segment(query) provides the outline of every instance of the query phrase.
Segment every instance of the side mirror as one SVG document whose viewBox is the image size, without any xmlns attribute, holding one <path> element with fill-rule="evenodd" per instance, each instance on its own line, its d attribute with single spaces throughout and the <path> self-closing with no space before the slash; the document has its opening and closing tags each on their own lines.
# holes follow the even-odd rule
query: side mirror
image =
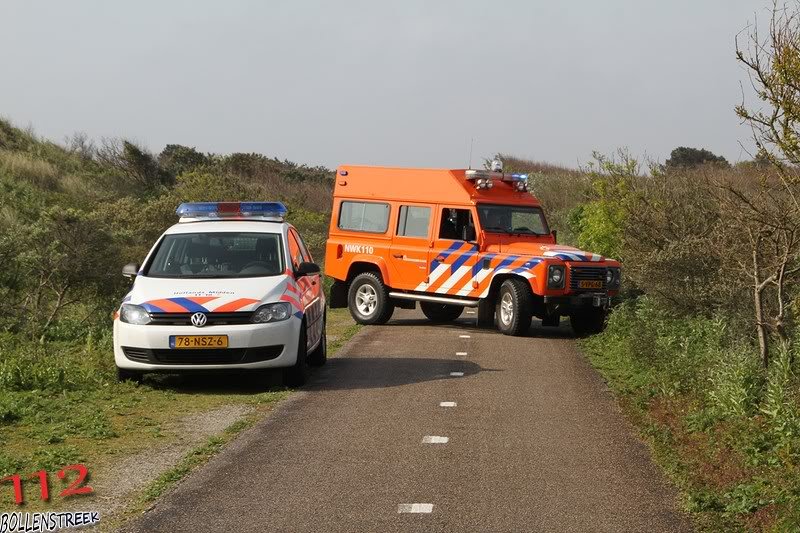
<svg viewBox="0 0 800 533">
<path fill-rule="evenodd" d="M 463 229 L 463 234 L 462 236 L 464 241 L 470 242 L 474 242 L 477 240 L 475 226 L 465 226 Z"/>
<path fill-rule="evenodd" d="M 122 275 L 127 278 L 135 278 L 138 273 L 140 266 L 138 263 L 129 263 L 124 266 L 122 270 Z"/>
<path fill-rule="evenodd" d="M 553 243 L 556 244 L 557 244 L 557 230 L 553 230 L 552 229 L 551 234 L 553 238 Z"/>
<path fill-rule="evenodd" d="M 295 277 L 301 277 L 309 275 L 319 274 L 321 272 L 320 267 L 316 263 L 310 262 L 301 262 L 295 271 Z"/>
</svg>

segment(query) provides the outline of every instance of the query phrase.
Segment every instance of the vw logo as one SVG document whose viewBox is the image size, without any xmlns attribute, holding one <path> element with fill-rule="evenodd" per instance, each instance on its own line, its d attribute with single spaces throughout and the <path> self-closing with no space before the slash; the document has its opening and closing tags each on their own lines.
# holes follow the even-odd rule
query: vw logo
<svg viewBox="0 0 800 533">
<path fill-rule="evenodd" d="M 207 322 L 207 315 L 201 312 L 197 312 L 192 315 L 190 320 L 192 324 L 196 327 L 201 327 L 205 326 Z"/>
</svg>

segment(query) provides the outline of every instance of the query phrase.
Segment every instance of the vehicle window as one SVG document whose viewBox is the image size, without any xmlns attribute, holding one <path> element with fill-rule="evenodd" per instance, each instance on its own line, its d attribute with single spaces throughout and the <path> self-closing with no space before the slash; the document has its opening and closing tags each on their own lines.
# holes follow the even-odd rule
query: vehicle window
<svg viewBox="0 0 800 533">
<path fill-rule="evenodd" d="M 278 275 L 284 273 L 281 234 L 259 233 L 220 232 L 222 233 L 198 233 L 165 235 L 144 274 L 145 276 L 169 278 L 226 278 L 257 277 Z"/>
<path fill-rule="evenodd" d="M 537 207 L 502 205 L 487 205 L 483 204 L 478 206 L 478 214 L 483 231 L 493 233 L 524 234 L 547 235 L 549 231 L 542 209 Z"/>
<path fill-rule="evenodd" d="M 429 207 L 412 206 L 400 206 L 397 232 L 397 236 L 418 237 L 424 238 L 428 236 L 428 232 L 431 210 Z"/>
<path fill-rule="evenodd" d="M 303 259 L 303 261 L 309 262 L 313 262 L 313 259 L 302 237 L 299 233 L 293 231 L 293 233 L 297 239 Z"/>
<path fill-rule="evenodd" d="M 290 255 L 290 259 L 295 270 L 297 269 L 300 263 L 304 261 L 301 247 L 295 233 L 291 230 L 289 233 L 289 238 L 288 242 Z"/>
<path fill-rule="evenodd" d="M 385 233 L 388 228 L 389 212 L 389 205 L 384 203 L 380 203 L 349 201 L 342 201 L 340 208 L 338 228 L 347 230 L 380 233 Z"/>
<path fill-rule="evenodd" d="M 468 228 L 474 228 L 474 223 L 469 209 L 444 208 L 442 212 L 439 231 L 439 239 L 468 240 Z"/>
</svg>

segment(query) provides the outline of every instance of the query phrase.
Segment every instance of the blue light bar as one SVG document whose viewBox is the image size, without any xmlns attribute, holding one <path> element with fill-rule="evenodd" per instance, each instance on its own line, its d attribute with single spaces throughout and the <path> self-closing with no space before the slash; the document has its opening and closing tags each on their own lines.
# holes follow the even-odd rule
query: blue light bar
<svg viewBox="0 0 800 533">
<path fill-rule="evenodd" d="M 176 211 L 179 217 L 184 218 L 242 218 L 251 217 L 284 219 L 288 211 L 284 204 L 280 202 L 192 202 L 180 204 Z"/>
</svg>

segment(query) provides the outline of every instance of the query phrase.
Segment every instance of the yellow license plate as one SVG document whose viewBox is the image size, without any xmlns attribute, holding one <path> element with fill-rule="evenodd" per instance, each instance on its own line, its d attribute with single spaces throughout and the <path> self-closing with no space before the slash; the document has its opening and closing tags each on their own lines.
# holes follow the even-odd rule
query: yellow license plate
<svg viewBox="0 0 800 533">
<path fill-rule="evenodd" d="M 174 349 L 220 349 L 228 347 L 228 339 L 227 335 L 194 335 L 190 336 L 170 336 L 170 347 Z"/>
<path fill-rule="evenodd" d="M 577 287 L 584 289 L 602 289 L 603 285 L 602 281 L 580 280 Z"/>
</svg>

